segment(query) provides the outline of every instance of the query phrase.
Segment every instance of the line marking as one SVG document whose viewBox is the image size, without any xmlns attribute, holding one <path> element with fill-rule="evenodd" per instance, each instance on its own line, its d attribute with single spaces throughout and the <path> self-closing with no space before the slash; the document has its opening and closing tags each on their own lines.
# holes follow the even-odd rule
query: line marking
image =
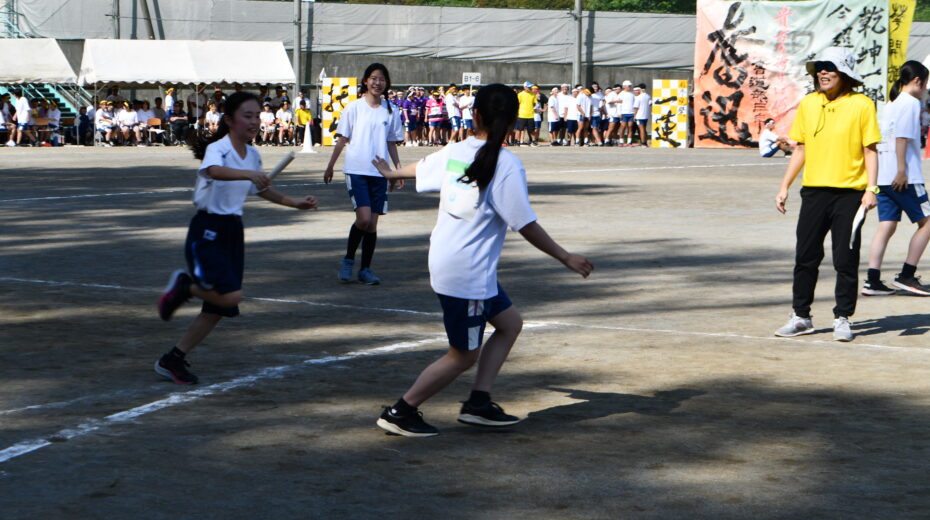
<svg viewBox="0 0 930 520">
<path fill-rule="evenodd" d="M 0 203 L 19 202 L 47 201 L 56 200 L 81 199 L 126 196 L 153 195 L 180 193 L 193 193 L 193 188 L 185 188 L 183 189 L 165 189 L 146 191 L 109 193 L 101 194 L 89 194 L 41 197 L 12 199 L 0 199 Z M 274 185 L 277 187 L 284 188 L 306 186 L 318 186 L 325 185 L 325 183 L 302 183 L 298 184 Z"/>
<path fill-rule="evenodd" d="M 370 349 L 350 352 L 346 354 L 307 359 L 295 364 L 264 368 L 255 374 L 238 377 L 225 382 L 217 383 L 185 392 L 175 392 L 161 399 L 107 416 L 102 419 L 93 419 L 82 423 L 75 427 L 62 429 L 51 435 L 18 442 L 0 451 L 0 464 L 59 442 L 75 439 L 114 425 L 126 423 L 145 415 L 178 405 L 193 402 L 219 393 L 223 393 L 252 384 L 260 380 L 281 378 L 287 373 L 306 366 L 325 365 L 353 359 L 407 350 L 446 340 L 445 334 L 417 341 L 403 342 Z"/>
<path fill-rule="evenodd" d="M 785 165 L 772 162 L 765 163 L 747 163 L 717 164 L 709 165 L 705 164 L 699 165 L 667 166 L 659 166 L 653 167 L 645 166 L 633 168 L 619 168 L 597 169 L 575 170 L 556 170 L 534 171 L 527 172 L 529 175 L 543 173 L 543 174 L 558 173 L 586 173 L 609 172 L 620 172 L 635 171 L 640 172 L 662 170 L 694 169 L 715 168 L 726 168 L 744 166 L 766 166 L 777 165 L 783 167 Z"/>
</svg>

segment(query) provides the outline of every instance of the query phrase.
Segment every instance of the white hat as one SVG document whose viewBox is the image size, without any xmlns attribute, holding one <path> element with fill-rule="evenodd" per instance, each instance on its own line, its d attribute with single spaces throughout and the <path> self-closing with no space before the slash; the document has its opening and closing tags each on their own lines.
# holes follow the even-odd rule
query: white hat
<svg viewBox="0 0 930 520">
<path fill-rule="evenodd" d="M 632 86 L 632 82 L 628 80 L 626 80 L 622 82 L 622 85 L 623 87 Z"/>
<path fill-rule="evenodd" d="M 844 48 L 838 47 L 828 47 L 819 53 L 815 60 L 806 63 L 806 68 L 809 74 L 816 77 L 816 72 L 815 67 L 817 62 L 829 62 L 836 66 L 837 70 L 856 82 L 863 83 L 863 79 L 853 71 L 857 62 L 855 58 L 849 51 Z"/>
</svg>

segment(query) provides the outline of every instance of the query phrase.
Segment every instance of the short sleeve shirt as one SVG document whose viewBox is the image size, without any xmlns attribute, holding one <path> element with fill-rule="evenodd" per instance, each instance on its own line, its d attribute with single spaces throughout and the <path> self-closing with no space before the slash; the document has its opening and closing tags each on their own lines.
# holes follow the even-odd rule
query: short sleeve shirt
<svg viewBox="0 0 930 520">
<path fill-rule="evenodd" d="M 389 160 L 388 142 L 399 142 L 404 140 L 404 131 L 400 116 L 400 110 L 396 109 L 388 110 L 388 102 L 383 100 L 378 107 L 371 107 L 364 98 L 349 103 L 338 122 L 337 133 L 350 141 L 346 151 L 344 173 L 378 177 L 382 176 L 371 163 L 377 156 Z"/>
<path fill-rule="evenodd" d="M 529 202 L 525 171 L 520 160 L 506 149 L 501 149 L 494 175 L 489 185 L 479 195 L 477 212 L 471 220 L 459 219 L 441 209 L 430 238 L 429 267 L 432 288 L 436 293 L 463 299 L 483 300 L 497 296 L 497 267 L 507 229 L 518 230 L 537 220 Z M 444 183 L 462 175 L 486 141 L 470 137 L 464 141 L 452 144 L 424 158 L 417 166 L 416 187 L 419 192 L 440 191 Z"/>
<path fill-rule="evenodd" d="M 863 149 L 881 141 L 874 102 L 863 94 L 856 93 L 846 94 L 830 102 L 822 92 L 813 92 L 801 100 L 789 134 L 790 139 L 805 145 L 805 161 L 802 184 L 807 187 L 829 187 L 863 190 L 868 186 Z"/>
<path fill-rule="evenodd" d="M 628 91 L 621 91 L 618 95 L 620 103 L 620 109 L 619 113 L 622 115 L 630 115 L 634 114 L 635 110 L 634 111 L 635 96 L 632 92 Z"/>
<path fill-rule="evenodd" d="M 897 175 L 898 166 L 897 162 L 896 141 L 899 137 L 906 139 L 905 160 L 907 179 L 908 184 L 924 184 L 921 168 L 920 139 L 921 130 L 920 119 L 921 106 L 919 100 L 903 91 L 894 101 L 884 107 L 880 125 L 882 140 L 878 146 L 879 160 L 878 185 L 889 186 Z"/>
<path fill-rule="evenodd" d="M 207 169 L 211 166 L 221 166 L 229 168 L 256 171 L 263 171 L 261 158 L 259 152 L 250 145 L 246 145 L 246 157 L 242 159 L 233 147 L 228 135 L 208 146 L 198 172 L 193 199 L 195 206 L 199 209 L 214 214 L 226 215 L 231 214 L 242 215 L 244 202 L 248 195 L 258 193 L 254 183 L 247 180 L 231 181 L 217 180 L 210 178 L 207 174 Z"/>
<path fill-rule="evenodd" d="M 519 106 L 518 113 L 518 118 L 525 119 L 533 119 L 534 115 L 534 106 L 536 102 L 536 95 L 529 91 L 523 90 L 517 94 Z"/>
</svg>

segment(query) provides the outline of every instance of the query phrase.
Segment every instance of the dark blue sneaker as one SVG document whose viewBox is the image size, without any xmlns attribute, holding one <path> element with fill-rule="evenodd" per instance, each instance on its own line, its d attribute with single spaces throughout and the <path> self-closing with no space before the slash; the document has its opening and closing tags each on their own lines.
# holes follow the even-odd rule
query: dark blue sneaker
<svg viewBox="0 0 930 520">
<path fill-rule="evenodd" d="M 413 413 L 403 416 L 394 414 L 391 407 L 385 407 L 384 411 L 376 423 L 379 427 L 392 434 L 410 437 L 427 437 L 439 435 L 438 429 L 426 423 L 422 417 L 422 412 L 417 411 Z"/>
<path fill-rule="evenodd" d="M 475 406 L 466 401 L 464 402 L 459 415 L 458 421 L 465 424 L 481 426 L 498 427 L 513 425 L 521 421 L 521 419 L 515 416 L 506 414 L 499 405 L 493 402 L 489 402 L 482 406 Z"/>
<path fill-rule="evenodd" d="M 338 275 L 339 279 L 343 282 L 352 282 L 352 276 L 354 263 L 354 259 L 343 258 L 341 266 Z"/>
<path fill-rule="evenodd" d="M 358 276 L 359 282 L 370 285 L 377 285 L 381 283 L 381 280 L 368 268 L 364 268 L 359 271 Z"/>
</svg>

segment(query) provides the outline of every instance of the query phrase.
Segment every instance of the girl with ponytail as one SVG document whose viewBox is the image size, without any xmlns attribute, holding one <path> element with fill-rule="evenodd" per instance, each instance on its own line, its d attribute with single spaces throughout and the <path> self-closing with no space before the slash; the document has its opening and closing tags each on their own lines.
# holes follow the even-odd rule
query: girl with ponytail
<svg viewBox="0 0 930 520">
<path fill-rule="evenodd" d="M 930 239 L 930 204 L 921 171 L 920 132 L 921 99 L 926 91 L 929 71 L 924 65 L 914 60 L 906 62 L 901 68 L 899 77 L 894 81 L 890 94 L 891 103 L 886 106 L 880 120 L 882 139 L 878 146 L 878 207 L 879 223 L 870 248 L 868 277 L 861 294 L 869 296 L 894 294 L 898 290 L 922 296 L 930 296 L 930 286 L 922 285 L 916 274 L 916 267 Z M 911 238 L 906 259 L 899 274 L 895 278 L 891 287 L 886 286 L 881 279 L 880 269 L 886 247 L 900 220 L 902 210 L 918 228 Z"/>
<path fill-rule="evenodd" d="M 187 269 L 173 272 L 158 302 L 159 315 L 165 321 L 170 320 L 176 310 L 192 296 L 203 300 L 202 310 L 176 345 L 156 362 L 154 368 L 157 373 L 178 384 L 195 384 L 199 379 L 187 370 L 186 355 L 206 338 L 223 317 L 236 317 L 239 313 L 238 305 L 242 298 L 242 283 L 244 259 L 243 227 L 241 219 L 244 201 L 249 194 L 257 194 L 270 202 L 302 210 L 314 209 L 318 206 L 314 197 L 294 199 L 270 187 L 271 180 L 262 170 L 262 162 L 258 151 L 248 144 L 255 137 L 260 123 L 258 98 L 251 93 L 237 92 L 228 97 L 217 132 L 208 138 L 201 137 L 192 147 L 195 158 L 202 161 L 198 171 L 193 200 L 198 210 L 191 220 L 185 246 Z"/>
<path fill-rule="evenodd" d="M 502 147 L 517 120 L 518 104 L 516 93 L 504 85 L 494 84 L 481 88 L 476 95 L 473 110 L 475 136 L 450 145 L 414 164 L 395 171 L 379 156 L 373 163 L 381 174 L 389 180 L 415 179 L 418 192 L 439 191 L 441 200 L 438 219 L 430 238 L 429 263 L 431 286 L 438 296 L 450 345 L 446 353 L 422 372 L 413 385 L 393 406 L 387 407 L 377 421 L 378 426 L 391 433 L 414 437 L 436 436 L 439 431 L 424 421 L 418 407 L 453 381 L 477 361 L 478 368 L 471 395 L 461 408 L 458 421 L 473 425 L 499 427 L 516 424 L 520 419 L 507 413 L 491 400 L 490 390 L 522 327 L 522 318 L 497 280 L 497 267 L 508 226 L 517 231 L 534 246 L 563 263 L 568 268 L 587 278 L 594 266 L 585 257 L 565 251 L 540 226 L 529 203 L 525 171 L 519 159 Z M 495 330 L 482 347 L 485 326 L 489 321 Z"/>
</svg>

